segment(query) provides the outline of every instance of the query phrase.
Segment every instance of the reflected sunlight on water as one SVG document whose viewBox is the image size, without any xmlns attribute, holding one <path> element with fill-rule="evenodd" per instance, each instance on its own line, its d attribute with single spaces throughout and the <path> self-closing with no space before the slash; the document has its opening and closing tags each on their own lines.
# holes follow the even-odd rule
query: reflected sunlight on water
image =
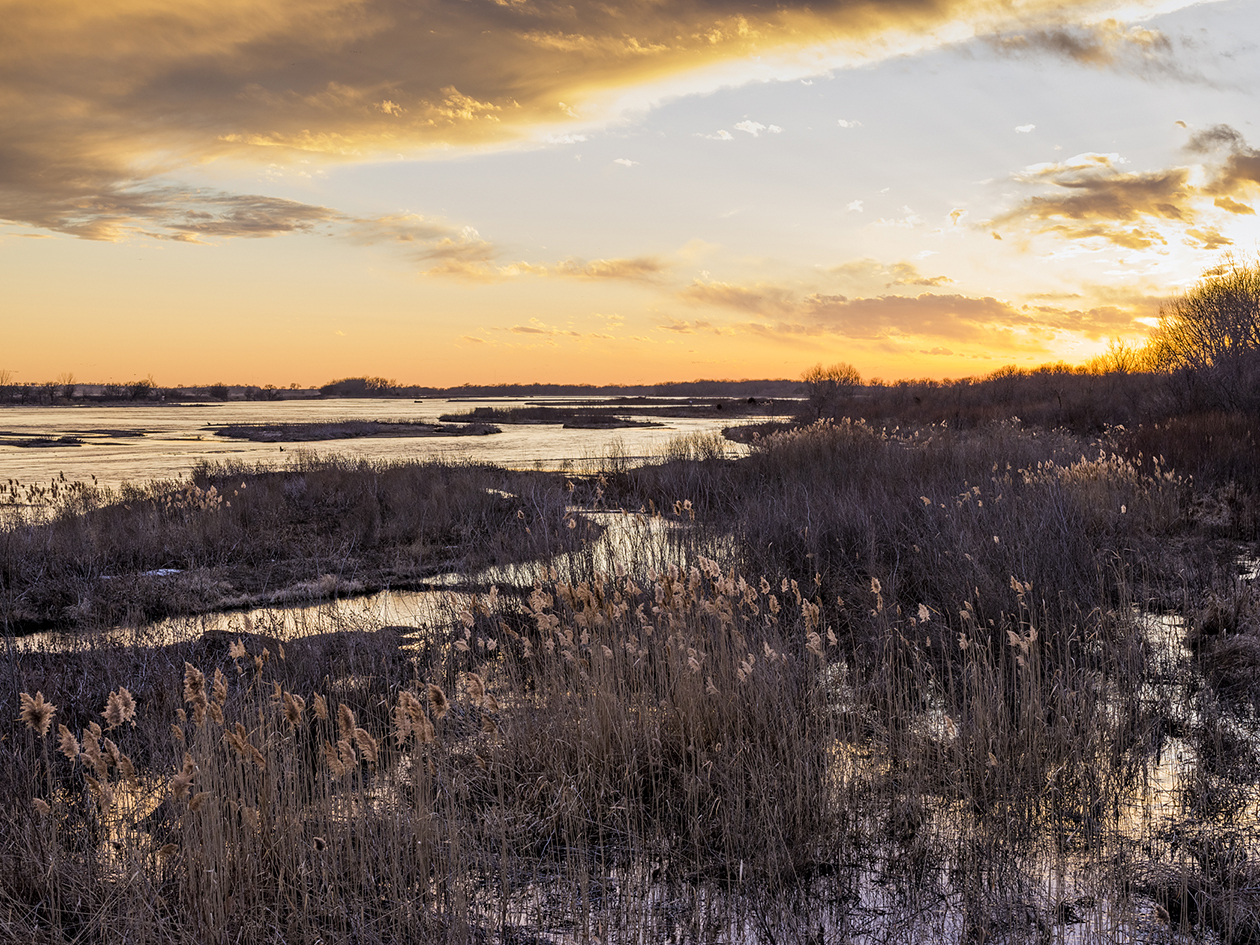
<svg viewBox="0 0 1260 945">
<path fill-rule="evenodd" d="M 501 425 L 502 433 L 483 436 L 407 438 L 379 437 L 282 444 L 239 441 L 216 437 L 210 425 L 265 423 L 328 423 L 347 420 L 395 420 L 436 423 L 440 414 L 466 411 L 473 406 L 518 407 L 530 402 L 517 400 L 426 400 L 420 401 L 351 399 L 347 400 L 248 402 L 138 406 L 13 407 L 0 409 L 0 432 L 21 437 L 79 437 L 83 445 L 28 448 L 0 444 L 0 479 L 13 478 L 25 483 L 50 481 L 62 473 L 70 480 L 96 478 L 101 485 L 117 486 L 124 481 L 182 478 L 199 462 L 225 460 L 272 463 L 284 461 L 286 452 L 313 450 L 321 455 L 380 460 L 435 458 L 491 463 L 512 468 L 565 469 L 614 452 L 631 463 L 652 457 L 677 437 L 719 430 L 732 421 L 706 418 L 660 418 L 662 427 L 601 430 L 564 428 L 559 424 Z M 733 455 L 744 448 L 731 443 Z M 574 402 L 590 403 L 589 397 Z"/>
</svg>

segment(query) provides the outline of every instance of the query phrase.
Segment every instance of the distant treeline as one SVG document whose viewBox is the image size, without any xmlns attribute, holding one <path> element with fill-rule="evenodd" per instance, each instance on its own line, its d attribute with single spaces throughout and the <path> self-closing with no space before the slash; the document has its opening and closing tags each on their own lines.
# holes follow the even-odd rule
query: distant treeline
<svg viewBox="0 0 1260 945">
<path fill-rule="evenodd" d="M 45 405 L 92 402 L 105 403 L 215 401 L 266 401 L 323 398 L 502 398 L 525 399 L 545 397 L 665 397 L 782 399 L 805 396 L 805 387 L 799 379 L 731 380 L 703 380 L 645 385 L 529 384 L 462 385 L 454 387 L 408 385 L 377 377 L 357 377 L 338 379 L 316 388 L 280 387 L 273 385 L 232 385 L 221 383 L 207 385 L 160 387 L 150 379 L 125 383 L 84 384 L 62 379 L 55 382 L 17 383 L 6 372 L 0 371 L 0 404 Z"/>
<path fill-rule="evenodd" d="M 150 379 L 122 383 L 84 384 L 71 381 L 32 383 L 16 383 L 0 370 L 0 404 L 40 406 L 76 403 L 124 404 L 129 403 L 171 403 L 212 400 L 227 401 L 266 401 L 317 398 L 321 396 L 319 388 L 300 388 L 294 385 L 288 388 L 279 388 L 273 385 L 235 385 L 219 384 L 196 386 L 160 387 Z"/>
<path fill-rule="evenodd" d="M 599 398 L 626 396 L 790 398 L 804 395 L 804 388 L 800 379 L 722 380 L 704 380 L 638 385 L 547 384 L 540 383 L 522 384 L 461 385 L 454 387 L 435 387 L 400 385 L 395 381 L 377 377 L 357 377 L 337 380 L 322 386 L 319 392 L 328 397 L 383 397 L 488 398 L 588 397 Z"/>
</svg>

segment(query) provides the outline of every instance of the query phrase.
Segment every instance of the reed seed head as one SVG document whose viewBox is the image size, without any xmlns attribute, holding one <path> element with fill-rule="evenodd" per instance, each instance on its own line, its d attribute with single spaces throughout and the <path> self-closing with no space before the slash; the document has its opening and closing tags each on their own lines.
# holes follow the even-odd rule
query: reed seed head
<svg viewBox="0 0 1260 945">
<path fill-rule="evenodd" d="M 296 727 L 302 720 L 303 713 L 305 709 L 305 700 L 301 697 L 292 693 L 285 692 L 283 696 L 284 707 L 284 711 L 286 719 L 291 726 Z"/>
<path fill-rule="evenodd" d="M 467 672 L 465 676 L 467 690 L 470 702 L 476 707 L 480 707 L 485 695 L 485 687 L 484 682 L 481 676 L 472 672 Z"/>
<path fill-rule="evenodd" d="M 338 709 L 338 728 L 340 737 L 343 739 L 351 738 L 357 726 L 353 711 L 346 704 L 340 703 Z"/>
<path fill-rule="evenodd" d="M 40 690 L 34 698 L 24 692 L 20 694 L 21 709 L 19 719 L 40 736 L 45 735 L 49 729 L 57 707 L 45 700 Z"/>
<path fill-rule="evenodd" d="M 378 743 L 371 734 L 361 727 L 355 727 L 353 734 L 353 740 L 366 761 L 371 765 L 376 766 L 378 751 Z"/>
<path fill-rule="evenodd" d="M 204 674 L 190 663 L 185 662 L 184 689 L 184 701 L 189 704 L 192 709 L 194 722 L 200 726 L 204 721 L 209 703 L 206 690 L 206 680 Z"/>
<path fill-rule="evenodd" d="M 117 691 L 111 692 L 108 697 L 107 704 L 103 712 L 101 713 L 107 724 L 107 728 L 112 729 L 130 721 L 134 727 L 134 723 L 136 709 L 133 697 L 125 687 L 120 687 Z"/>
<path fill-rule="evenodd" d="M 197 767 L 190 754 L 185 753 L 181 769 L 172 779 L 170 786 L 173 799 L 178 799 L 189 790 L 197 771 Z"/>
<path fill-rule="evenodd" d="M 436 720 L 442 719 L 449 709 L 449 703 L 445 694 L 441 687 L 434 683 L 430 683 L 427 688 L 429 704 Z"/>
<path fill-rule="evenodd" d="M 72 762 L 76 760 L 80 753 L 80 747 L 78 742 L 70 731 L 63 723 L 58 726 L 59 742 L 59 749 L 66 758 Z"/>
</svg>

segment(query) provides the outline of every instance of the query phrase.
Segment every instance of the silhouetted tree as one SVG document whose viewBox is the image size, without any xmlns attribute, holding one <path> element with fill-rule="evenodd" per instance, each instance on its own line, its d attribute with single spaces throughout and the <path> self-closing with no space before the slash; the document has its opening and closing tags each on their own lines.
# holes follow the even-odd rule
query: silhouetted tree
<svg viewBox="0 0 1260 945">
<path fill-rule="evenodd" d="M 861 383 L 860 373 L 853 365 L 841 362 L 825 367 L 820 363 L 806 370 L 801 377 L 808 390 L 808 405 L 816 420 L 826 416 L 834 416 L 841 403 L 850 396 L 854 388 Z"/>
<path fill-rule="evenodd" d="M 1194 287 L 1164 304 L 1151 343 L 1152 360 L 1162 369 L 1179 376 L 1179 389 L 1187 396 L 1205 392 L 1219 406 L 1232 409 L 1260 407 L 1260 261 L 1247 264 L 1230 255 L 1220 267 L 1208 271 Z"/>
</svg>

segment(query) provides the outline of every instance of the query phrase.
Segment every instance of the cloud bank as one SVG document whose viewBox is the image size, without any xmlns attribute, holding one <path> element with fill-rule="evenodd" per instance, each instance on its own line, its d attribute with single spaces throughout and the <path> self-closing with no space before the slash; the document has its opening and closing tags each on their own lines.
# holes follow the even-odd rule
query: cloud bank
<svg viewBox="0 0 1260 945">
<path fill-rule="evenodd" d="M 827 43 L 868 44 L 898 36 L 922 36 L 956 23 L 1008 24 L 1015 15 L 1052 23 L 1070 22 L 1076 10 L 1097 10 L 1098 0 L 1026 0 L 1015 9 L 994 0 L 786 0 L 770 6 L 746 0 L 637 0 L 615 4 L 529 0 L 223 0 L 208 5 L 176 0 L 102 0 L 91 5 L 8 0 L 0 51 L 0 219 L 92 239 L 116 239 L 136 233 L 175 238 L 265 235 L 319 227 L 332 211 L 195 193 L 164 182 L 185 166 L 229 156 L 267 163 L 305 154 L 350 161 L 421 149 L 502 145 L 572 121 L 606 93 L 712 66 Z M 1076 33 L 1010 34 L 1001 42 L 1009 49 L 1056 43 L 1084 62 L 1130 47 L 1159 50 L 1159 40 L 1129 30 L 1112 39 L 1072 39 Z M 776 126 L 736 125 L 750 134 L 774 133 Z"/>
</svg>

